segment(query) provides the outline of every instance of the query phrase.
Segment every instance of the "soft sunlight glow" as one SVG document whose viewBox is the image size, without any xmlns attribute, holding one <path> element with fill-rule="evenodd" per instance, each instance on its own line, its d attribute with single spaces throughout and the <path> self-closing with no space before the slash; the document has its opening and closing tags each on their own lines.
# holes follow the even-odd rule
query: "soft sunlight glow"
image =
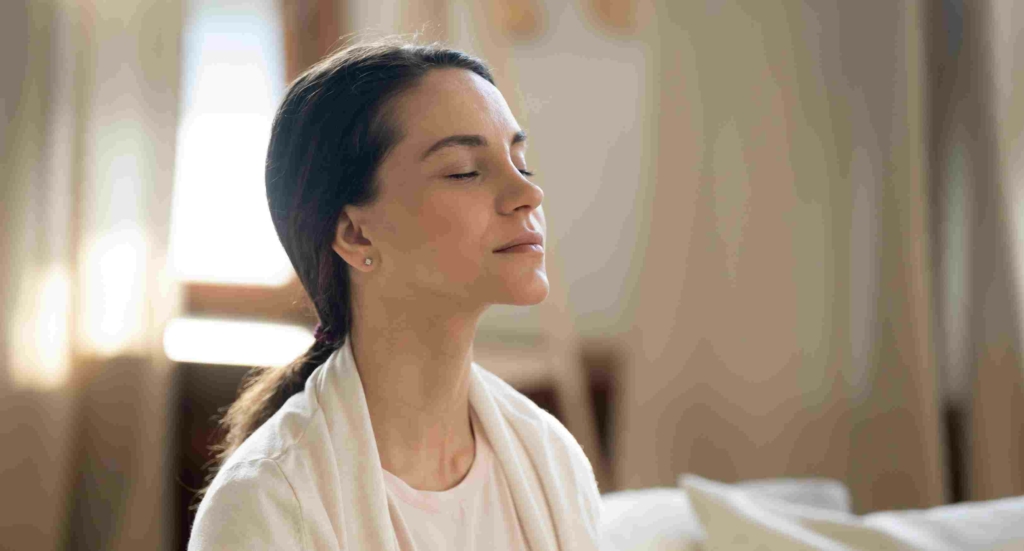
<svg viewBox="0 0 1024 551">
<path fill-rule="evenodd" d="M 169 321 L 164 334 L 164 347 L 166 355 L 173 361 L 206 364 L 239 365 L 280 367 L 288 364 L 307 350 L 315 340 L 310 329 L 298 326 L 279 324 L 228 320 L 189 318 L 177 318 Z"/>
<path fill-rule="evenodd" d="M 60 388 L 67 381 L 69 362 L 69 345 L 68 324 L 70 285 L 68 274 L 62 266 L 50 267 L 40 278 L 29 278 L 19 294 L 17 312 L 8 331 L 10 342 L 19 344 L 8 348 L 15 357 L 9 358 L 13 385 L 17 388 L 44 390 Z"/>
<path fill-rule="evenodd" d="M 85 332 L 86 346 L 94 353 L 104 356 L 113 356 L 133 348 L 141 348 L 141 334 L 145 327 L 145 290 L 137 287 L 145 282 L 145 255 L 147 248 L 141 230 L 131 224 L 125 223 L 95 238 L 87 250 L 84 267 L 84 306 L 82 327 Z"/>
<path fill-rule="evenodd" d="M 263 188 L 263 157 L 269 135 L 270 118 L 257 114 L 208 114 L 197 117 L 182 127 L 179 140 L 181 155 L 176 181 L 172 234 L 174 241 L 172 248 L 173 263 L 180 279 L 226 283 L 282 285 L 291 277 L 291 266 L 272 225 Z"/>
<path fill-rule="evenodd" d="M 279 17 L 274 0 L 233 3 L 195 0 L 183 37 L 183 94 L 182 121 L 179 130 L 171 229 L 170 256 L 178 280 L 224 283 L 282 285 L 291 278 L 292 269 L 271 222 L 265 194 L 263 170 L 273 115 L 285 87 L 283 51 L 281 44 Z"/>
</svg>

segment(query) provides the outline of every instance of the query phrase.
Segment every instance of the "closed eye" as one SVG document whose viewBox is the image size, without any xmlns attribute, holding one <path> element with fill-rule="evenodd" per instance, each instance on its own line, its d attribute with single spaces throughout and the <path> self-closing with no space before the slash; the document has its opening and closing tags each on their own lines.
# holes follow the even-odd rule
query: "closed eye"
<svg viewBox="0 0 1024 551">
<path fill-rule="evenodd" d="M 472 172 L 448 175 L 448 178 L 459 180 L 468 179 L 476 176 L 479 174 L 476 170 Z"/>
<path fill-rule="evenodd" d="M 478 171 L 471 171 L 473 172 L 455 174 L 449 175 L 448 178 L 459 180 L 469 179 L 479 175 Z M 533 172 L 521 169 L 518 169 L 520 173 L 525 176 L 530 177 L 535 176 Z"/>
</svg>

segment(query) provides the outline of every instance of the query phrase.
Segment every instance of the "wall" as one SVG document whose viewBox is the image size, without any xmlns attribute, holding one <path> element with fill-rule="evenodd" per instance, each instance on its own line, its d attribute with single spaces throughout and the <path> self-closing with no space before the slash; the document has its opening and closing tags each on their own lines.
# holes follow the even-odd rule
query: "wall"
<svg viewBox="0 0 1024 551">
<path fill-rule="evenodd" d="M 618 447 L 620 482 L 629 487 L 673 483 L 679 473 L 692 472 L 724 480 L 786 475 L 815 475 L 841 478 L 853 487 L 855 504 L 862 509 L 933 504 L 943 500 L 942 469 L 929 323 L 928 282 L 928 254 L 924 231 L 921 53 L 917 3 L 848 3 L 821 0 L 796 3 L 659 3 L 658 69 L 661 79 L 657 172 L 631 349 L 635 355 L 626 374 Z"/>
</svg>

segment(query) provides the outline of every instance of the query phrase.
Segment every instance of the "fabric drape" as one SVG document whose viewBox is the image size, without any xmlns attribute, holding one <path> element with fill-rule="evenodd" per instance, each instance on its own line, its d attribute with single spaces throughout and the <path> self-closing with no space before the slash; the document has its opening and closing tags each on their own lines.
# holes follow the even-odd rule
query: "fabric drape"
<svg viewBox="0 0 1024 551">
<path fill-rule="evenodd" d="M 992 0 L 985 2 L 945 2 L 947 11 L 960 11 L 963 43 L 958 51 L 944 50 L 958 63 L 946 76 L 955 86 L 943 128 L 945 144 L 963 144 L 967 169 L 957 173 L 944 172 L 944 183 L 966 187 L 971 200 L 963 215 L 970 227 L 962 260 L 967 265 L 966 310 L 967 374 L 971 384 L 966 439 L 966 499 L 979 500 L 1024 494 L 1024 325 L 1021 315 L 1024 310 L 1024 221 L 1021 216 L 1024 200 L 1024 56 L 1024 7 L 1018 1 Z"/>
<path fill-rule="evenodd" d="M 629 367 L 624 370 L 616 459 L 620 485 L 630 487 L 668 484 L 685 471 L 725 481 L 778 476 L 829 476 L 847 482 L 858 510 L 934 505 L 944 501 L 944 450 L 933 348 L 925 163 L 923 53 L 920 2 L 879 3 L 819 2 L 751 3 L 744 2 L 684 3 L 657 2 L 659 33 L 656 173 L 649 202 L 650 237 L 643 255 Z"/>
<path fill-rule="evenodd" d="M 292 397 L 232 454 L 217 474 L 199 508 L 188 547 L 195 551 L 229 550 L 240 546 L 249 549 L 398 549 L 384 477 L 360 376 L 349 339 L 309 376 L 302 392 Z M 474 361 L 469 373 L 469 402 L 491 444 L 496 459 L 503 469 L 525 538 L 532 549 L 598 549 L 602 505 L 593 471 L 578 443 L 557 420 Z"/>
<path fill-rule="evenodd" d="M 628 487 L 668 484 L 683 471 L 725 480 L 778 476 L 825 475 L 846 481 L 859 511 L 936 505 L 955 498 L 984 499 L 1024 493 L 1024 352 L 1022 346 L 1021 180 L 1024 174 L 1024 122 L 1022 8 L 1011 0 L 976 2 L 930 0 L 892 3 L 802 2 L 778 4 L 658 2 L 660 37 L 657 179 L 650 204 L 651 235 L 644 257 L 630 364 L 624 381 L 617 463 L 620 483 Z"/>
<path fill-rule="evenodd" d="M 172 507 L 168 453 L 170 378 L 162 347 L 162 326 L 176 308 L 176 292 L 165 262 L 178 102 L 178 55 L 182 5 L 178 2 L 77 2 L 50 0 L 4 3 L 0 10 L 0 33 L 3 43 L 3 91 L 0 190 L 2 229 L 0 243 L 0 450 L 0 517 L 0 542 L 17 549 L 163 549 L 169 547 Z"/>
</svg>

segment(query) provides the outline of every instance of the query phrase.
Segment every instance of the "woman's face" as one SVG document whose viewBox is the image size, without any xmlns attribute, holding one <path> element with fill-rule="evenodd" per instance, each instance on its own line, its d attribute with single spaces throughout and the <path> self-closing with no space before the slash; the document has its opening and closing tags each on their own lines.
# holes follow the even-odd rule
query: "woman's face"
<svg viewBox="0 0 1024 551">
<path fill-rule="evenodd" d="M 340 217 L 338 238 L 364 247 L 345 259 L 362 274 L 356 276 L 391 298 L 422 298 L 425 292 L 473 309 L 496 303 L 528 305 L 543 301 L 549 290 L 543 249 L 514 252 L 496 252 L 500 247 L 530 231 L 546 236 L 546 224 L 541 205 L 544 193 L 527 178 L 526 140 L 498 89 L 471 71 L 459 69 L 436 69 L 427 73 L 416 87 L 400 97 L 393 108 L 400 139 L 378 168 L 379 200 L 366 207 L 345 207 L 353 224 Z M 363 266 L 361 253 L 374 257 L 372 266 Z"/>
</svg>

